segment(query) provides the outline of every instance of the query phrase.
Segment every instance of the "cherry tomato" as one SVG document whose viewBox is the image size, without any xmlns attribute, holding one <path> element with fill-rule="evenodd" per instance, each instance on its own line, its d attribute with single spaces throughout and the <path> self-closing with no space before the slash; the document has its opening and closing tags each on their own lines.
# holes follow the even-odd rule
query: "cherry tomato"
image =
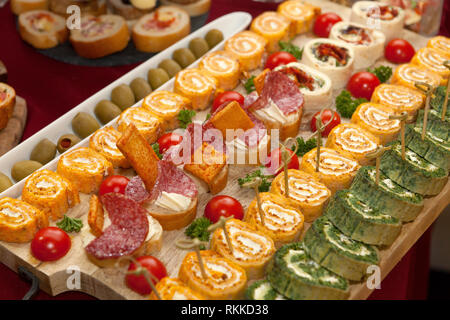
<svg viewBox="0 0 450 320">
<path fill-rule="evenodd" d="M 269 154 L 267 158 L 268 160 L 265 165 L 268 169 L 268 173 L 276 175 L 283 171 L 282 164 L 283 166 L 282 157 L 282 150 L 279 148 L 272 150 Z M 298 158 L 291 149 L 286 149 L 289 153 L 289 157 L 291 157 L 291 159 L 289 163 L 288 164 L 288 169 L 299 169 L 299 162 Z"/>
<path fill-rule="evenodd" d="M 157 140 L 157 142 L 159 146 L 159 150 L 160 154 L 162 154 L 166 151 L 172 146 L 177 145 L 181 142 L 183 138 L 182 136 L 175 133 L 167 133 L 163 135 Z"/>
<path fill-rule="evenodd" d="M 293 62 L 297 62 L 297 59 L 291 54 L 287 52 L 282 51 L 271 54 L 268 58 L 264 67 L 272 70 L 277 67 L 281 65 L 285 65 L 290 63 Z"/>
<path fill-rule="evenodd" d="M 244 216 L 244 211 L 242 206 L 239 201 L 232 197 L 224 195 L 219 195 L 212 198 L 207 204 L 205 208 L 204 215 L 207 218 L 213 223 L 215 223 L 219 220 L 221 216 L 227 217 L 232 216 L 236 219 L 242 220 Z"/>
<path fill-rule="evenodd" d="M 378 85 L 380 85 L 380 81 L 377 76 L 370 72 L 362 71 L 363 72 L 358 72 L 353 75 L 350 79 L 347 85 L 347 89 L 354 97 L 359 98 L 364 98 L 370 101 L 373 92 Z"/>
<path fill-rule="evenodd" d="M 327 137 L 333 128 L 341 123 L 340 115 L 336 112 L 328 109 L 325 109 L 322 114 L 322 120 L 323 124 L 327 123 L 332 119 L 330 123 L 326 126 L 322 132 L 322 137 Z M 320 113 L 321 112 L 317 112 L 313 117 L 311 121 L 311 129 L 314 133 L 317 129 L 316 122 L 316 118 Z"/>
<path fill-rule="evenodd" d="M 327 13 L 325 13 L 318 16 L 314 24 L 313 30 L 316 35 L 320 37 L 326 38 L 330 37 L 329 36 L 332 26 L 338 22 L 342 21 L 341 17 L 335 13 L 331 12 Z"/>
<path fill-rule="evenodd" d="M 407 41 L 403 39 L 392 39 L 387 45 L 385 49 L 385 56 L 388 61 L 398 64 L 402 63 L 406 63 L 411 60 L 415 53 L 414 47 Z"/>
<path fill-rule="evenodd" d="M 139 264 L 144 268 L 145 268 L 154 276 L 159 280 L 167 276 L 167 272 L 165 267 L 163 263 L 155 257 L 151 256 L 142 256 L 136 259 Z M 128 287 L 134 291 L 142 295 L 146 295 L 151 293 L 152 291 L 151 287 L 144 275 L 137 275 L 127 274 L 125 280 Z M 138 265 L 132 262 L 129 266 L 128 271 L 134 271 L 138 269 Z M 157 283 L 154 278 L 152 283 L 156 284 Z"/>
<path fill-rule="evenodd" d="M 119 175 L 113 175 L 104 179 L 101 184 L 99 191 L 99 196 L 109 193 L 118 193 L 125 194 L 125 190 L 129 180 L 127 177 Z"/>
<path fill-rule="evenodd" d="M 59 228 L 55 227 L 49 227 L 41 229 L 37 232 L 34 238 L 31 243 L 31 251 L 33 256 L 37 259 L 41 261 L 54 261 L 59 259 L 65 256 L 71 247 L 71 240 L 65 231 Z"/>
<path fill-rule="evenodd" d="M 214 100 L 211 111 L 213 114 L 223 103 L 228 102 L 236 101 L 242 106 L 244 103 L 244 97 L 239 93 L 235 91 L 226 91 L 224 92 L 219 94 Z"/>
</svg>

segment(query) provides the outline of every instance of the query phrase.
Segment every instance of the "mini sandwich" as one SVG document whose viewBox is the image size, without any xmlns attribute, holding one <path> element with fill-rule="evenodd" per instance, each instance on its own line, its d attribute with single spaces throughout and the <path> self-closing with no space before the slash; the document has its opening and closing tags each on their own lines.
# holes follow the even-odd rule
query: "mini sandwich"
<svg viewBox="0 0 450 320">
<path fill-rule="evenodd" d="M 267 73 L 264 79 L 264 84 L 260 95 L 256 101 L 247 108 L 255 117 L 263 122 L 267 129 L 278 129 L 280 138 L 283 141 L 289 137 L 295 137 L 298 133 L 299 128 L 303 111 L 304 99 L 299 87 L 296 82 L 292 80 L 285 74 L 279 71 L 272 71 Z"/>
<path fill-rule="evenodd" d="M 103 15 L 98 17 L 88 16 L 83 17 L 81 21 L 81 29 L 75 29 L 71 30 L 70 41 L 78 55 L 82 57 L 91 59 L 100 58 L 121 51 L 127 47 L 130 38 L 127 23 L 123 17 L 116 15 Z"/>
<path fill-rule="evenodd" d="M 317 39 L 313 39 L 307 42 L 304 48 L 304 51 L 301 62 L 329 76 L 332 82 L 333 89 L 339 89 L 344 87 L 354 71 L 354 66 L 355 54 L 353 48 L 344 41 L 319 38 Z"/>
<path fill-rule="evenodd" d="M 107 13 L 107 0 L 93 0 L 89 1 L 83 0 L 48 0 L 49 4 L 49 10 L 61 16 L 69 16 L 69 13 L 67 12 L 67 8 L 72 5 L 77 5 L 80 9 L 82 16 L 92 15 L 90 16 L 97 16 L 102 15 Z"/>
<path fill-rule="evenodd" d="M 140 18 L 146 14 L 148 14 L 153 8 L 144 9 L 140 9 L 133 5 L 130 1 L 118 0 L 109 0 L 109 3 L 114 13 L 123 17 L 127 20 L 135 20 Z"/>
<path fill-rule="evenodd" d="M 64 18 L 45 10 L 34 10 L 19 15 L 19 32 L 23 40 L 30 44 L 34 47 L 40 49 L 46 49 L 54 47 L 66 41 L 68 37 L 68 31 L 66 28 L 66 23 Z"/>
<path fill-rule="evenodd" d="M 7 125 L 7 124 L 13 113 L 16 100 L 16 94 L 14 89 L 8 85 L 4 83 L 0 83 L 0 130 L 4 129 Z"/>
<path fill-rule="evenodd" d="M 19 15 L 26 12 L 36 10 L 47 10 L 48 8 L 48 0 L 11 0 L 11 10 L 15 15 Z"/>
<path fill-rule="evenodd" d="M 205 14 L 209 11 L 211 4 L 211 0 L 161 0 L 161 4 L 171 6 L 175 6 L 186 11 L 189 15 L 189 16 L 194 17 L 199 16 Z"/>
</svg>

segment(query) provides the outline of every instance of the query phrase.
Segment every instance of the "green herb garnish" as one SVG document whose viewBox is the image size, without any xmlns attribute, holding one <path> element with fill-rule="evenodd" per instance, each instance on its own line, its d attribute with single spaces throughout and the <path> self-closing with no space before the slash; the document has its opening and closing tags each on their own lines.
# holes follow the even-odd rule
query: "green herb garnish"
<svg viewBox="0 0 450 320">
<path fill-rule="evenodd" d="M 205 121 L 209 120 L 211 117 L 211 113 L 208 113 L 206 116 Z"/>
<path fill-rule="evenodd" d="M 259 177 L 261 178 L 261 184 L 258 188 L 260 192 L 268 192 L 270 188 L 273 176 L 274 175 L 265 175 L 263 174 L 261 169 L 259 169 L 247 174 L 244 178 L 240 178 L 238 179 L 238 183 L 241 187 L 246 183 L 252 181 L 254 178 Z"/>
<path fill-rule="evenodd" d="M 293 55 L 297 60 L 299 60 L 303 57 L 302 56 L 304 50 L 303 48 L 301 49 L 297 46 L 293 44 L 291 43 L 293 42 L 287 42 L 279 41 L 279 43 L 280 51 L 284 51 L 289 53 Z"/>
<path fill-rule="evenodd" d="M 347 118 L 351 118 L 351 117 L 359 105 L 369 100 L 362 98 L 353 99 L 349 91 L 345 90 L 343 90 L 336 98 L 336 107 L 337 111 L 341 114 L 342 117 Z"/>
<path fill-rule="evenodd" d="M 317 142 L 316 138 L 311 138 L 305 142 L 306 141 L 302 138 L 304 137 L 297 137 L 297 141 L 298 147 L 296 154 L 298 156 L 302 156 L 308 152 L 316 147 L 317 147 Z M 296 146 L 292 146 L 291 150 L 295 151 Z"/>
<path fill-rule="evenodd" d="M 210 232 L 207 231 L 208 227 L 212 224 L 210 220 L 209 219 L 205 217 L 201 217 L 194 220 L 191 224 L 185 231 L 185 235 L 193 239 L 197 238 L 202 241 L 209 241 L 210 236 Z"/>
<path fill-rule="evenodd" d="M 254 80 L 255 76 L 251 76 L 245 83 L 244 86 L 248 94 L 256 90 L 254 83 Z"/>
<path fill-rule="evenodd" d="M 158 157 L 160 159 L 161 159 L 164 157 L 160 154 L 159 149 L 159 145 L 158 143 L 154 143 L 151 145 L 155 153 Z"/>
<path fill-rule="evenodd" d="M 380 67 L 372 68 L 368 68 L 367 71 L 374 74 L 379 79 L 381 83 L 384 83 L 388 81 L 392 75 L 392 68 L 388 66 L 378 66 Z"/>
<path fill-rule="evenodd" d="M 177 118 L 178 118 L 180 127 L 185 129 L 189 123 L 190 124 L 192 122 L 192 118 L 196 115 L 196 112 L 193 110 L 189 110 L 185 109 L 180 111 Z"/>
<path fill-rule="evenodd" d="M 66 215 L 64 215 L 63 219 L 55 224 L 61 229 L 69 233 L 72 232 L 80 232 L 80 231 L 83 226 L 82 220 L 74 218 L 71 218 Z"/>
</svg>

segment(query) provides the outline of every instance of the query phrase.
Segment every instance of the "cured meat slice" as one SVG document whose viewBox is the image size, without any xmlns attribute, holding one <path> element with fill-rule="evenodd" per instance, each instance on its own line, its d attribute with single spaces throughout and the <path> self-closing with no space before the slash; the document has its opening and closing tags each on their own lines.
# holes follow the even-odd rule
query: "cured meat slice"
<svg viewBox="0 0 450 320">
<path fill-rule="evenodd" d="M 137 175 L 130 180 L 126 187 L 125 192 L 125 196 L 139 203 L 141 203 L 150 198 L 150 194 L 147 191 L 143 182 L 141 178 Z"/>
<path fill-rule="evenodd" d="M 111 225 L 105 230 L 101 236 L 90 242 L 86 248 L 87 253 L 99 260 L 114 259 L 127 255 L 131 255 L 137 251 L 143 244 L 149 231 L 149 224 L 146 210 L 135 201 L 123 195 L 115 193 L 111 193 L 102 196 L 102 202 L 107 210 Z"/>
</svg>

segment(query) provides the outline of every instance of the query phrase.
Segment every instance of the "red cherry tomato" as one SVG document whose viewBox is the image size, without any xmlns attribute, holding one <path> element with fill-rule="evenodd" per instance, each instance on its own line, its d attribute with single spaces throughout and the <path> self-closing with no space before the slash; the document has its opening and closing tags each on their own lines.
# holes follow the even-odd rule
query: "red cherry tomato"
<svg viewBox="0 0 450 320">
<path fill-rule="evenodd" d="M 267 160 L 268 158 L 268 160 L 265 165 L 268 169 L 268 173 L 276 175 L 283 171 L 283 167 L 282 169 L 281 167 L 283 163 L 282 160 L 282 151 L 279 147 L 269 153 Z M 291 149 L 287 149 L 290 157 L 293 156 L 288 164 L 288 169 L 299 169 L 299 162 L 298 158 Z"/>
<path fill-rule="evenodd" d="M 271 54 L 268 58 L 264 67 L 272 70 L 277 67 L 281 65 L 285 65 L 290 63 L 293 62 L 297 62 L 297 59 L 291 54 L 287 52 L 282 51 Z"/>
<path fill-rule="evenodd" d="M 232 197 L 224 195 L 219 195 L 212 198 L 207 204 L 205 208 L 204 215 L 207 218 L 213 223 L 215 223 L 219 220 L 221 216 L 227 217 L 232 216 L 236 219 L 242 220 L 244 216 L 244 211 L 242 206 L 239 201 Z"/>
<path fill-rule="evenodd" d="M 323 124 L 327 123 L 332 119 L 330 123 L 326 126 L 322 132 L 322 137 L 327 137 L 333 128 L 341 123 L 340 115 L 336 112 L 328 109 L 325 109 L 322 114 L 322 120 Z M 320 113 L 321 112 L 317 112 L 313 117 L 311 121 L 311 129 L 314 133 L 317 129 L 316 122 L 316 118 Z"/>
<path fill-rule="evenodd" d="M 125 190 L 129 180 L 127 177 L 119 175 L 113 175 L 104 179 L 101 184 L 99 191 L 99 195 L 101 196 L 108 193 L 118 193 L 125 194 Z"/>
<path fill-rule="evenodd" d="M 332 26 L 338 22 L 342 21 L 341 17 L 335 13 L 329 12 L 330 13 L 325 13 L 318 16 L 314 24 L 313 30 L 316 35 L 320 37 L 326 38 L 330 37 L 329 36 Z"/>
<path fill-rule="evenodd" d="M 385 56 L 388 61 L 398 64 L 402 63 L 406 63 L 411 60 L 415 53 L 414 47 L 407 41 L 402 39 L 392 39 L 387 45 L 385 49 Z"/>
<path fill-rule="evenodd" d="M 228 102 L 236 101 L 242 106 L 244 103 L 244 97 L 239 93 L 235 91 L 226 91 L 224 92 L 219 94 L 214 100 L 211 111 L 213 114 L 223 103 Z"/>
<path fill-rule="evenodd" d="M 160 154 L 162 154 L 166 151 L 172 146 L 177 145 L 181 142 L 183 138 L 182 136 L 175 133 L 167 133 L 163 135 L 157 140 L 157 142 L 159 146 L 159 150 Z"/>
<path fill-rule="evenodd" d="M 373 92 L 378 85 L 380 85 L 380 80 L 373 73 L 362 71 L 363 72 L 358 72 L 353 75 L 350 79 L 347 85 L 347 89 L 354 97 L 359 98 L 364 98 L 370 101 Z"/>
<path fill-rule="evenodd" d="M 65 256 L 71 247 L 71 240 L 65 231 L 59 228 L 55 227 L 49 227 L 41 229 L 37 232 L 34 238 L 31 243 L 31 251 L 33 256 L 37 259 L 41 261 L 54 261 L 59 259 Z"/>
<path fill-rule="evenodd" d="M 159 280 L 167 276 L 167 272 L 165 267 L 163 263 L 155 257 L 151 256 L 143 256 L 136 259 L 141 266 L 146 269 Z M 152 291 L 151 287 L 144 275 L 137 275 L 127 274 L 125 279 L 128 287 L 134 291 L 142 295 L 146 295 L 151 293 Z M 132 262 L 129 266 L 128 271 L 134 271 L 138 269 L 138 265 Z M 154 280 L 152 280 L 154 284 L 158 283 Z"/>
</svg>

